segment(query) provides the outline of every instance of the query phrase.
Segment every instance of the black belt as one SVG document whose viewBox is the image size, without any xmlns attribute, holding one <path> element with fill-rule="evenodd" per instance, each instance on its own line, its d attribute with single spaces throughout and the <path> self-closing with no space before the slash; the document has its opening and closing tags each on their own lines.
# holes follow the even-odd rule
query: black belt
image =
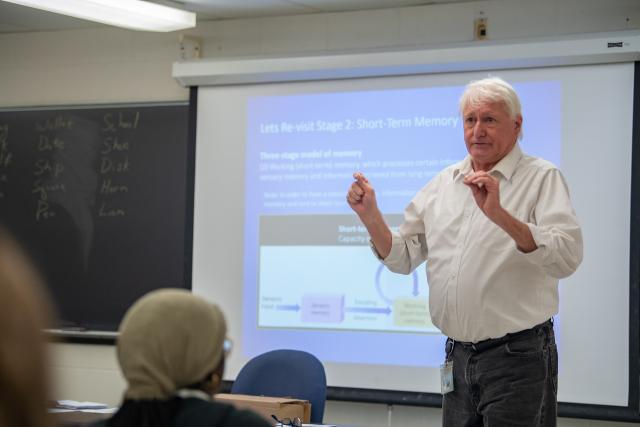
<svg viewBox="0 0 640 427">
<path fill-rule="evenodd" d="M 493 348 L 513 340 L 527 337 L 534 336 L 540 331 L 546 329 L 552 329 L 553 325 L 552 319 L 550 319 L 545 322 L 528 329 L 513 333 L 510 333 L 498 338 L 488 339 L 474 343 L 468 342 L 455 341 L 449 338 L 447 341 L 447 351 L 449 351 L 449 346 L 454 344 L 459 344 L 466 348 L 470 349 L 477 353 Z"/>
</svg>

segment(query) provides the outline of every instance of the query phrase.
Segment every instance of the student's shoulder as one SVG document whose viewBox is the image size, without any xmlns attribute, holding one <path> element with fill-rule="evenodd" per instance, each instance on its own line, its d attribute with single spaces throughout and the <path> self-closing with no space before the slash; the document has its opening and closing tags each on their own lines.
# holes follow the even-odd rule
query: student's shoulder
<svg viewBox="0 0 640 427">
<path fill-rule="evenodd" d="M 251 411 L 245 410 L 236 409 L 229 415 L 227 425 L 230 427 L 234 426 L 253 427 L 271 427 L 271 424 L 259 415 Z"/>
<path fill-rule="evenodd" d="M 269 427 L 272 425 L 258 415 L 250 411 L 237 409 L 231 405 L 219 402 L 210 402 L 197 399 L 185 399 L 180 412 L 178 426 L 190 426 L 203 425 L 221 427 L 243 426 L 244 427 Z"/>
</svg>

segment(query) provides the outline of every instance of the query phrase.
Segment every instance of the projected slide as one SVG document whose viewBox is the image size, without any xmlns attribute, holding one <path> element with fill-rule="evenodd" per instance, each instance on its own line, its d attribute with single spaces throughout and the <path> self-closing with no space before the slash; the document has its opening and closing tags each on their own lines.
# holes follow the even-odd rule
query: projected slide
<svg viewBox="0 0 640 427">
<path fill-rule="evenodd" d="M 427 288 L 424 275 L 417 272 L 409 276 L 396 275 L 387 271 L 373 256 L 368 247 L 356 242 L 366 241 L 366 232 L 361 225 L 352 224 L 353 219 L 345 215 L 318 216 L 314 215 L 284 216 L 261 216 L 260 220 L 259 327 L 330 328 L 339 329 L 429 332 L 438 332 L 430 322 L 427 304 Z M 307 234 L 307 242 L 279 239 L 268 231 L 273 230 L 292 229 Z"/>
<path fill-rule="evenodd" d="M 428 301 L 428 286 L 423 266 L 407 277 L 389 272 L 372 254 L 366 230 L 346 204 L 345 196 L 355 171 L 363 171 L 375 188 L 379 205 L 392 229 L 400 225 L 404 208 L 419 189 L 444 168 L 463 159 L 466 154 L 458 103 L 463 86 L 338 93 L 321 93 L 250 98 L 247 107 L 244 291 L 249 311 L 256 314 L 255 323 L 244 328 L 252 350 L 258 352 L 269 331 L 281 331 L 281 337 L 294 340 L 330 340 L 350 333 L 352 350 L 340 352 L 342 359 L 389 364 L 422 364 L 434 366 L 441 362 L 440 350 L 443 338 L 431 322 Z M 556 82 L 536 82 L 517 85 L 525 113 L 525 151 L 560 164 L 560 84 Z M 420 359 L 413 354 L 406 358 L 391 351 L 380 352 L 381 338 L 426 355 Z M 530 134 L 526 123 L 529 118 L 537 121 Z M 318 331 L 311 339 L 304 331 Z"/>
</svg>

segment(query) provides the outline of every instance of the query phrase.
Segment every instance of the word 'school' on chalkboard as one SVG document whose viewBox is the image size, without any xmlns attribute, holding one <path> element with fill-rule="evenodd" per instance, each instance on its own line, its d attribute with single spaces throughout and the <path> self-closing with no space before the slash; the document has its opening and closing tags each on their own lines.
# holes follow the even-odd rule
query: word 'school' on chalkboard
<svg viewBox="0 0 640 427">
<path fill-rule="evenodd" d="M 191 228 L 188 205 L 194 196 L 188 194 L 189 144 L 187 140 L 188 108 L 187 104 L 152 105 L 134 105 L 0 111 L 0 222 L 10 229 L 32 258 L 45 279 L 58 309 L 61 325 L 101 330 L 116 330 L 124 312 L 140 295 L 160 287 L 188 287 L 190 260 L 185 249 L 191 237 L 184 234 Z"/>
</svg>

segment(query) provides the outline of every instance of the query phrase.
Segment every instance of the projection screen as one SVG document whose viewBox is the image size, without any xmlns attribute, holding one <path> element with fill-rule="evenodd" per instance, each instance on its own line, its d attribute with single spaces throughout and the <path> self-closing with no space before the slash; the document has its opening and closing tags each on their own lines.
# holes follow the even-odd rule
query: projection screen
<svg viewBox="0 0 640 427">
<path fill-rule="evenodd" d="M 457 101 L 466 83 L 492 74 L 511 82 L 522 98 L 524 122 L 523 151 L 553 161 L 564 174 L 584 233 L 584 261 L 577 272 L 560 283 L 560 314 L 554 319 L 559 351 L 559 402 L 627 407 L 629 403 L 630 231 L 634 63 L 606 64 L 311 81 L 199 87 L 197 97 L 196 164 L 193 245 L 193 291 L 219 303 L 226 314 L 235 345 L 225 376 L 230 381 L 251 357 L 272 349 L 289 348 L 311 351 L 325 363 L 329 386 L 403 392 L 440 393 L 438 365 L 444 360 L 444 338 L 431 323 L 428 311 L 428 286 L 423 265 L 409 276 L 395 275 L 381 266 L 370 250 L 367 233 L 344 200 L 354 171 L 363 171 L 375 187 L 381 209 L 392 228 L 400 225 L 403 209 L 417 190 L 440 170 L 466 156 Z"/>
</svg>

